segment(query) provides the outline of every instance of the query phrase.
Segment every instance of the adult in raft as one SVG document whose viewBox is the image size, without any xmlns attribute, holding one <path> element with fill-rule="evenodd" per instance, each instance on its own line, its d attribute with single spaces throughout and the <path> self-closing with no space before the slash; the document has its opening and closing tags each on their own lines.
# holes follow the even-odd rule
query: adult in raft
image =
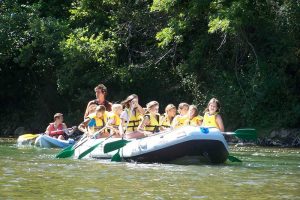
<svg viewBox="0 0 300 200">
<path fill-rule="evenodd" d="M 84 120 L 90 114 L 89 111 L 90 104 L 102 105 L 105 106 L 106 110 L 106 111 L 110 112 L 112 109 L 112 103 L 106 100 L 107 93 L 107 89 L 105 85 L 101 84 L 98 84 L 94 89 L 96 95 L 96 99 L 95 100 L 91 100 L 88 104 L 84 115 Z"/>
<path fill-rule="evenodd" d="M 138 96 L 135 94 L 133 94 L 129 96 L 123 101 L 120 103 L 123 105 L 124 109 L 120 116 L 121 120 L 121 124 L 119 129 L 120 135 L 124 136 L 127 138 L 139 138 L 144 137 L 144 134 L 138 131 L 137 130 L 140 123 L 145 112 L 143 108 L 139 105 L 138 100 Z"/>
<path fill-rule="evenodd" d="M 144 136 L 149 136 L 160 131 L 160 124 L 159 119 L 160 121 L 159 107 L 159 103 L 156 101 L 150 101 L 146 106 L 147 111 L 143 118 L 143 119 L 138 128 L 138 131 L 144 133 Z"/>
<path fill-rule="evenodd" d="M 76 126 L 74 126 L 70 129 L 69 130 L 64 122 L 63 124 L 63 114 L 61 113 L 56 113 L 54 116 L 54 122 L 50 123 L 46 129 L 45 133 L 51 137 L 56 138 L 61 140 L 65 140 L 68 139 L 69 135 L 73 133 L 76 129 Z"/>
</svg>

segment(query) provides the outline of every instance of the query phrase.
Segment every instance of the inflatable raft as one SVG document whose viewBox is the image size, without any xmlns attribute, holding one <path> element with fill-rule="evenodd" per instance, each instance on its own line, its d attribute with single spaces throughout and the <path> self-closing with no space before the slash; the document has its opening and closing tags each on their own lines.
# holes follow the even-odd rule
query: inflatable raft
<svg viewBox="0 0 300 200">
<path fill-rule="evenodd" d="M 208 128 L 187 126 L 174 130 L 161 133 L 141 139 L 133 139 L 123 147 L 120 149 L 119 153 L 122 159 L 126 161 L 132 161 L 150 163 L 157 162 L 161 163 L 172 162 L 184 158 L 198 158 L 205 162 L 216 164 L 224 163 L 228 157 L 229 153 L 228 145 L 223 136 L 217 128 Z M 118 152 L 117 150 L 107 153 L 103 151 L 105 144 L 115 141 L 120 140 L 120 138 L 110 138 L 106 140 L 104 139 L 91 139 L 76 148 L 75 153 L 75 157 L 77 157 L 83 152 L 93 146 L 103 141 L 96 149 L 83 158 L 109 159 Z"/>
<path fill-rule="evenodd" d="M 64 148 L 69 146 L 73 144 L 74 144 L 74 140 L 72 139 L 65 140 L 61 140 L 51 137 L 47 135 L 42 135 L 42 134 L 38 136 L 35 141 L 35 146 L 37 146 L 43 148 Z"/>
</svg>

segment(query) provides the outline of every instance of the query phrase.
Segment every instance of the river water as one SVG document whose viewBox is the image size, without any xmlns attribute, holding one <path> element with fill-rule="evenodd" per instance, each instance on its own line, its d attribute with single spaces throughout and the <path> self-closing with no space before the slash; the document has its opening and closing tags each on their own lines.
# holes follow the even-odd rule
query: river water
<svg viewBox="0 0 300 200">
<path fill-rule="evenodd" d="M 56 149 L 42 149 L 31 147 L 17 147 L 14 143 L 0 142 L 0 167 L 1 171 L 0 184 L 0 199 L 172 199 L 263 199 L 300 199 L 300 149 L 265 148 L 259 147 L 230 147 L 233 155 L 241 159 L 243 163 L 232 163 L 228 161 L 222 165 L 187 165 L 161 164 L 117 163 L 106 160 L 88 160 L 56 159 L 55 154 L 60 150 Z"/>
</svg>

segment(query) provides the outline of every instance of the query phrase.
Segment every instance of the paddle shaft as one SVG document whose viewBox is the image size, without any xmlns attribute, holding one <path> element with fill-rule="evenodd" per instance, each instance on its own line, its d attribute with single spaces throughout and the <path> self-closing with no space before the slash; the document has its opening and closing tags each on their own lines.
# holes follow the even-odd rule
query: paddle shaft
<svg viewBox="0 0 300 200">
<path fill-rule="evenodd" d="M 56 158 L 66 158 L 71 157 L 74 153 L 75 149 L 82 145 L 84 143 L 88 140 L 87 135 L 88 134 L 85 134 L 81 136 L 80 140 L 75 144 L 68 147 L 67 147 L 61 151 L 56 155 Z M 79 144 L 77 144 L 81 141 L 82 141 L 84 142 L 82 142 Z M 86 140 L 83 140 L 85 141 L 82 140 L 86 138 Z"/>
<path fill-rule="evenodd" d="M 46 134 L 44 133 L 34 134 L 28 133 L 26 134 L 21 135 L 18 137 L 26 137 L 27 135 L 30 136 L 28 135 L 32 136 L 36 136 L 42 134 Z M 58 130 L 54 131 L 50 131 L 53 133 L 56 133 L 62 131 L 66 132 L 65 131 L 73 128 L 69 128 L 67 129 Z"/>
<path fill-rule="evenodd" d="M 81 141 L 84 141 L 82 142 L 79 144 L 77 144 L 72 147 L 72 150 L 75 150 L 76 149 L 83 144 L 88 140 L 88 138 L 85 134 L 85 137 L 81 138 L 81 139 L 78 143 Z M 85 139 L 86 140 L 84 140 L 84 139 Z"/>
<path fill-rule="evenodd" d="M 126 133 L 129 123 L 130 119 L 132 115 L 132 113 L 134 109 L 135 108 L 131 108 L 129 114 L 128 113 L 128 118 L 126 124 L 124 132 L 122 135 L 122 140 L 124 137 L 124 136 Z"/>
<path fill-rule="evenodd" d="M 235 135 L 237 133 L 233 132 L 221 132 L 222 134 L 227 135 Z"/>
<path fill-rule="evenodd" d="M 104 140 L 94 145 L 88 149 L 86 150 L 78 156 L 78 159 L 80 159 L 84 157 L 88 154 L 90 153 L 101 144 L 107 140 L 108 139 L 112 137 L 114 135 L 112 134 L 109 136 Z"/>
<path fill-rule="evenodd" d="M 76 146 L 74 145 L 73 151 L 74 150 L 76 149 L 83 144 L 88 140 L 89 140 L 88 136 L 85 134 L 86 135 L 82 138 L 81 139 L 81 140 L 77 142 L 79 142 L 83 140 L 83 139 L 87 139 L 83 141 L 83 142 Z M 106 128 L 107 127 L 103 127 L 101 130 L 97 131 L 93 134 L 93 137 Z"/>
<path fill-rule="evenodd" d="M 252 140 L 256 140 L 257 138 L 257 134 L 255 129 L 250 128 L 247 128 L 243 129 L 237 129 L 236 131 L 232 132 L 221 132 L 222 134 L 227 135 L 232 135 L 237 137 L 241 139 Z"/>
<path fill-rule="evenodd" d="M 126 124 L 124 133 L 122 135 L 122 139 L 120 140 L 124 140 L 124 136 L 126 133 L 129 123 L 130 119 L 132 115 L 132 113 L 134 109 L 135 108 L 131 108 L 129 114 L 128 113 L 128 118 Z M 120 152 L 120 148 L 119 148 L 117 153 L 113 156 L 111 160 L 112 160 L 112 162 L 114 157 L 118 157 L 120 159 L 117 159 L 117 161 L 121 161 Z"/>
<path fill-rule="evenodd" d="M 68 128 L 66 129 L 59 130 L 53 131 L 50 132 L 52 133 L 56 133 L 62 131 L 68 135 L 69 136 L 73 134 L 73 131 L 70 135 L 69 132 L 70 131 L 74 130 L 72 129 L 74 128 Z"/>
</svg>

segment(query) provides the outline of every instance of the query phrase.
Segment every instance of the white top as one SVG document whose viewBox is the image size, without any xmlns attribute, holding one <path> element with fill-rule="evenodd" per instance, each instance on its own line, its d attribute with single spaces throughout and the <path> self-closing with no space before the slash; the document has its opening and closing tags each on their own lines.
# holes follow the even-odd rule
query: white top
<svg viewBox="0 0 300 200">
<path fill-rule="evenodd" d="M 126 120 L 127 122 L 129 117 L 127 112 L 125 109 L 123 112 L 122 110 L 122 114 L 121 112 L 120 118 L 125 120 L 125 122 Z"/>
</svg>

